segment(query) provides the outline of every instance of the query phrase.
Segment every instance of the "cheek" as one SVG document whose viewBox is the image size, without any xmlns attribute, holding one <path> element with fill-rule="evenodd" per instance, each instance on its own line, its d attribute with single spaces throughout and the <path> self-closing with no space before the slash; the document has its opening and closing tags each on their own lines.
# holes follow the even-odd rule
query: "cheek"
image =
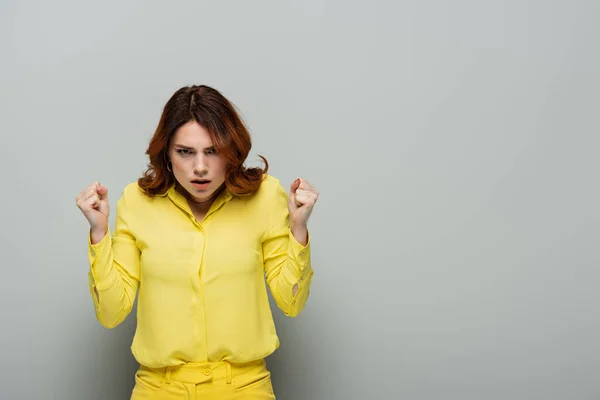
<svg viewBox="0 0 600 400">
<path fill-rule="evenodd" d="M 220 175 L 225 175 L 226 167 L 227 164 L 225 160 L 219 159 L 215 166 L 216 166 L 216 169 L 218 169 Z"/>
<path fill-rule="evenodd" d="M 184 171 L 187 169 L 186 164 L 186 163 L 180 160 L 176 160 L 178 161 L 172 162 L 174 172 L 175 171 Z"/>
<path fill-rule="evenodd" d="M 221 165 L 220 170 L 221 176 L 224 178 L 226 174 L 226 163 L 223 163 L 223 165 Z"/>
</svg>

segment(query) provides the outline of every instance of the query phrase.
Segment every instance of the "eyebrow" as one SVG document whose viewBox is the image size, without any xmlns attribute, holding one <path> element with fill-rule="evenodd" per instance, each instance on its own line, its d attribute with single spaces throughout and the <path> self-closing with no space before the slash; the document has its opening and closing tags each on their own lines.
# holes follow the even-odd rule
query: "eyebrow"
<svg viewBox="0 0 600 400">
<path fill-rule="evenodd" d="M 179 144 L 175 144 L 174 146 L 180 148 L 190 150 L 196 150 L 195 148 Z M 208 147 L 203 150 L 215 150 L 214 145 L 209 147 Z"/>
</svg>

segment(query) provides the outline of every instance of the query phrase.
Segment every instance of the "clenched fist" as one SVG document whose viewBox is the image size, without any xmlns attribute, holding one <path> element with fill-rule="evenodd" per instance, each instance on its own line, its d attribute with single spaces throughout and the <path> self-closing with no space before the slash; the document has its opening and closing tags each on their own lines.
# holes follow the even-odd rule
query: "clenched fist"
<svg viewBox="0 0 600 400">
<path fill-rule="evenodd" d="M 95 182 L 83 190 L 76 198 L 76 203 L 90 224 L 93 242 L 99 241 L 105 234 L 108 228 L 109 207 L 108 196 L 108 191 L 107 187 L 103 186 L 98 182 Z"/>
<path fill-rule="evenodd" d="M 318 190 L 306 180 L 302 178 L 298 178 L 291 184 L 288 203 L 288 208 L 290 215 L 290 223 L 292 227 L 297 226 L 306 227 L 314 206 L 319 196 Z"/>
</svg>

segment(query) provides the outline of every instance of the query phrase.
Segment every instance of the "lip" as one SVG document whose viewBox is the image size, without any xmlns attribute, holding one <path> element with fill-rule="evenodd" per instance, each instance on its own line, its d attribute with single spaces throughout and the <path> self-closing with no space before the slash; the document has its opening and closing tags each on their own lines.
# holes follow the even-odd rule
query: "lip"
<svg viewBox="0 0 600 400">
<path fill-rule="evenodd" d="M 197 189 L 204 189 L 208 188 L 211 183 L 211 181 L 207 181 L 203 183 L 202 183 L 191 181 L 192 186 Z"/>
</svg>

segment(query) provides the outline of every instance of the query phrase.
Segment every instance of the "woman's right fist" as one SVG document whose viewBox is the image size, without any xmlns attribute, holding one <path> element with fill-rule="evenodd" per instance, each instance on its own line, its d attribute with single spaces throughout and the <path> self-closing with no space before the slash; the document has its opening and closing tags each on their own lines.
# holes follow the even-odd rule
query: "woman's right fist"
<svg viewBox="0 0 600 400">
<path fill-rule="evenodd" d="M 91 230 L 97 232 L 105 232 L 108 227 L 109 208 L 108 197 L 108 191 L 107 187 L 103 186 L 98 182 L 95 182 L 83 190 L 76 198 L 76 203 L 90 224 Z"/>
</svg>

